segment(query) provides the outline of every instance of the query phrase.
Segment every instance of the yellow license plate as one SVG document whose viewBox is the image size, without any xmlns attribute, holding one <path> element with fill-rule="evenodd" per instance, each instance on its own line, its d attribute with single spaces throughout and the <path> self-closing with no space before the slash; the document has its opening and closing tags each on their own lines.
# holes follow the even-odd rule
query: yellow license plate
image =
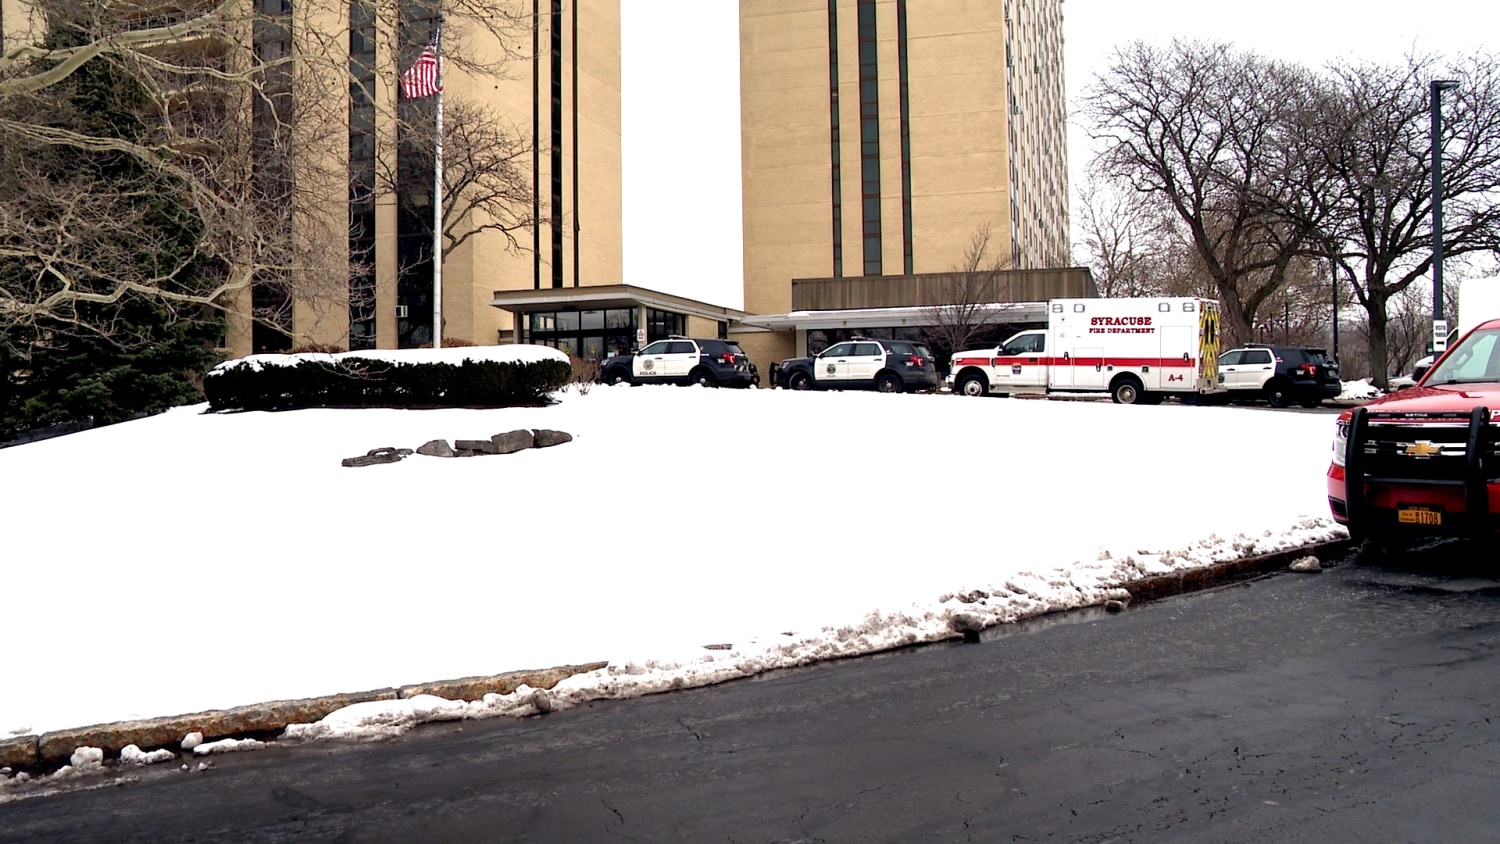
<svg viewBox="0 0 1500 844">
<path fill-rule="evenodd" d="M 1406 508 L 1398 510 L 1398 521 L 1401 523 L 1423 525 L 1442 525 L 1442 513 L 1435 510 Z"/>
</svg>

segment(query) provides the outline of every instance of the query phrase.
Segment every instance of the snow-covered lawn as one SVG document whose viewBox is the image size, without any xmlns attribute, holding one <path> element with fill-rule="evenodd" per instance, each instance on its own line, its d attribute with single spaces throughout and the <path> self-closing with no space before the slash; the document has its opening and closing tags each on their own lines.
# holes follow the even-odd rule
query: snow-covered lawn
<svg viewBox="0 0 1500 844">
<path fill-rule="evenodd" d="M 585 394 L 569 388 L 550 407 L 489 410 L 316 410 L 218 415 L 199 407 L 0 451 L 6 533 L 1 606 L 9 635 L 0 660 L 0 736 L 600 660 L 610 667 L 566 680 L 543 702 L 558 707 L 597 696 L 626 696 L 945 636 L 955 613 L 993 622 L 1103 601 L 1132 578 L 1344 536 L 1328 517 L 1324 485 L 1333 416 L 1252 408 L 963 398 L 954 396 L 597 386 Z M 524 427 L 568 431 L 573 442 L 509 455 L 446 459 L 413 455 L 396 464 L 344 469 L 339 460 L 382 446 L 414 448 L 431 439 L 476 439 Z M 335 734 L 430 718 L 533 712 L 536 702 L 526 691 L 465 704 L 422 698 L 334 716 L 311 734 Z"/>
</svg>

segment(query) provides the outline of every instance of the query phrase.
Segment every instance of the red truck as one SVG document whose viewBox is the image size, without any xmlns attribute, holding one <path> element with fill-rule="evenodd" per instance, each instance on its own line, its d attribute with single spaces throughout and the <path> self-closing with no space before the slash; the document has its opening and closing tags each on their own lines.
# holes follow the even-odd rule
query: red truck
<svg viewBox="0 0 1500 844">
<path fill-rule="evenodd" d="M 1492 538 L 1500 525 L 1500 336 L 1500 318 L 1481 322 L 1438 358 L 1416 384 L 1339 415 L 1330 466 L 1327 472 L 1327 495 L 1334 520 L 1348 527 L 1352 539 L 1451 534 Z"/>
</svg>

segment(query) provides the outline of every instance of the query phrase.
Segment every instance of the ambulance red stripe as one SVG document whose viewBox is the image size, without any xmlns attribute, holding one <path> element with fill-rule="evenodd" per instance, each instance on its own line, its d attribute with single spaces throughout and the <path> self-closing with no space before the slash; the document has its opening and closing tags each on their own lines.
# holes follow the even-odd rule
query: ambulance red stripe
<svg viewBox="0 0 1500 844">
<path fill-rule="evenodd" d="M 1107 358 L 1089 357 L 1063 358 L 1023 356 L 1019 357 L 971 357 L 956 359 L 954 366 L 1012 366 L 1016 365 L 1031 366 L 1084 366 L 1091 367 L 1108 365 L 1118 367 L 1136 367 L 1149 366 L 1165 368 L 1197 368 L 1199 361 L 1191 359 L 1185 361 L 1181 358 L 1113 357 Z"/>
</svg>

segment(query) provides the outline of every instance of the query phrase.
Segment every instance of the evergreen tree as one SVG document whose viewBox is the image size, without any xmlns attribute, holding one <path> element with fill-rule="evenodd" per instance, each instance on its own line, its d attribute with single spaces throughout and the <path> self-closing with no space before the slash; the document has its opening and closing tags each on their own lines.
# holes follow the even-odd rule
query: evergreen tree
<svg viewBox="0 0 1500 844">
<path fill-rule="evenodd" d="M 106 424 L 201 400 L 201 376 L 215 360 L 214 348 L 222 336 L 222 320 L 207 308 L 189 314 L 172 310 L 157 299 L 131 293 L 110 304 L 79 304 L 76 324 L 53 318 L 8 325 L 0 334 L 0 443 L 29 428 L 68 422 Z M 38 196 L 59 198 L 42 213 L 68 214 L 66 198 L 90 191 L 90 185 L 108 185 L 116 190 L 92 193 L 119 195 L 120 218 L 135 221 L 74 266 L 88 266 L 95 272 L 75 272 L 70 281 L 77 287 L 107 291 L 111 262 L 132 261 L 161 267 L 175 285 L 193 285 L 192 250 L 197 239 L 193 216 L 182 209 L 180 186 L 163 174 L 149 172 L 135 159 L 118 153 L 54 146 L 6 145 L 8 152 L 0 152 L 0 168 L 14 167 L 28 177 L 0 180 L 9 190 L 28 191 L 29 211 L 36 213 Z M 64 82 L 40 92 L 32 101 L 7 105 L 47 113 L 52 125 L 90 135 L 150 142 L 140 111 L 149 107 L 138 84 L 107 60 L 88 63 Z M 62 14 L 52 18 L 48 46 L 66 46 L 80 36 Z M 25 260 L 0 261 L 0 273 L 22 278 L 47 278 Z M 79 325 L 110 325 L 108 334 L 78 329 Z M 187 272 L 167 273 L 165 269 L 189 263 Z M 17 157 L 26 156 L 24 172 Z"/>
</svg>

